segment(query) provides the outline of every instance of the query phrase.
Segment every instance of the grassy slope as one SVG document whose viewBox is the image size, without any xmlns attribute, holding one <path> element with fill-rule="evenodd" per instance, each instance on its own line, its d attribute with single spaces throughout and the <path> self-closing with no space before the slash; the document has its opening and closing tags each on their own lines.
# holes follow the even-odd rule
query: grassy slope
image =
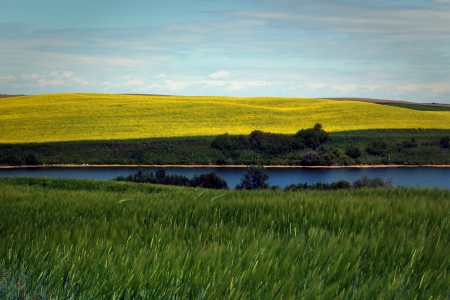
<svg viewBox="0 0 450 300">
<path fill-rule="evenodd" d="M 262 163 L 266 165 L 287 165 L 300 164 L 303 151 L 290 152 L 282 155 L 272 156 L 254 151 L 233 151 L 224 153 L 211 147 L 212 137 L 191 137 L 187 138 L 169 138 L 111 141 L 69 142 L 26 144 L 0 144 L 0 164 L 26 164 L 24 157 L 29 152 L 35 153 L 38 163 L 43 164 L 181 164 L 185 165 L 200 164 L 215 164 L 219 157 L 227 158 L 226 164 L 243 164 Z M 362 152 L 361 157 L 356 160 L 349 158 L 348 164 L 415 164 L 419 165 L 430 164 L 450 164 L 450 150 L 440 147 L 440 141 L 443 136 L 450 136 L 450 130 L 413 130 L 375 130 L 332 132 L 329 141 L 323 145 L 326 149 L 340 148 L 344 153 L 348 146 L 358 146 Z M 380 138 L 387 142 L 389 161 L 381 161 L 377 155 L 371 155 L 363 150 L 373 141 L 374 138 Z M 413 148 L 400 147 L 404 141 L 412 141 L 413 137 L 417 143 L 417 147 Z"/>
<path fill-rule="evenodd" d="M 421 111 L 363 102 L 289 98 L 252 98 L 206 97 L 155 96 L 86 94 L 52 94 L 6 98 L 0 99 L 0 143 L 16 143 L 83 140 L 117 140 L 158 137 L 193 136 L 208 136 L 227 132 L 231 134 L 247 134 L 256 129 L 272 132 L 285 133 L 294 133 L 300 129 L 311 127 L 317 122 L 321 123 L 327 131 L 338 131 L 383 128 L 426 128 L 449 129 L 450 111 Z"/>
<path fill-rule="evenodd" d="M 76 296 L 80 299 L 117 299 L 124 294 L 127 299 L 173 299 L 263 299 L 290 298 L 327 299 L 448 299 L 450 295 L 450 214 L 450 190 L 396 189 L 290 193 L 279 191 L 215 191 L 96 181 L 33 179 L 0 179 L 0 269 L 7 270 L 0 279 L 0 298 L 9 299 L 56 296 L 66 299 Z"/>
</svg>

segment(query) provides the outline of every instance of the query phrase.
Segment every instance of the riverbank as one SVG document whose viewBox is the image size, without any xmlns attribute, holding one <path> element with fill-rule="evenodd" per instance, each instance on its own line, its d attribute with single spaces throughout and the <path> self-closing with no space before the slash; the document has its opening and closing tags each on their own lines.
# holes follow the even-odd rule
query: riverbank
<svg viewBox="0 0 450 300">
<path fill-rule="evenodd" d="M 270 176 L 269 183 L 275 186 L 286 187 L 287 185 L 303 183 L 314 184 L 318 182 L 329 183 L 344 180 L 351 183 L 365 176 L 372 178 L 380 177 L 386 180 L 392 179 L 393 186 L 418 186 L 431 188 L 436 187 L 450 189 L 450 166 L 446 165 L 441 167 L 436 165 L 430 166 L 398 166 L 392 167 L 388 166 L 378 167 L 362 166 L 332 167 L 273 166 L 265 168 Z M 137 173 L 139 165 L 84 165 L 48 165 L 44 167 L 40 166 L 27 167 L 23 166 L 15 168 L 0 168 L 0 177 L 27 177 L 81 179 L 111 180 L 121 176 L 125 177 Z M 225 166 L 203 165 L 141 165 L 144 173 L 155 173 L 159 167 L 165 167 L 166 174 L 184 176 L 190 179 L 197 175 L 214 173 L 227 182 L 229 187 L 233 187 L 240 183 L 242 177 L 247 171 L 247 166 L 243 165 Z"/>
<path fill-rule="evenodd" d="M 399 166 L 409 166 L 450 165 L 450 150 L 445 141 L 450 135 L 450 130 L 418 130 L 373 130 L 338 132 L 331 132 L 326 142 L 316 147 L 292 149 L 283 144 L 282 139 L 276 144 L 276 139 L 282 137 L 274 135 L 270 143 L 263 140 L 264 147 L 256 147 L 248 136 L 224 136 L 234 141 L 246 141 L 245 145 L 224 145 L 217 147 L 214 136 L 202 137 L 167 138 L 111 141 L 86 141 L 24 144 L 0 144 L 0 165 L 7 166 L 36 165 L 40 166 L 67 165 L 81 166 L 86 165 L 119 165 L 128 166 L 132 165 L 165 166 L 245 166 L 255 164 L 278 167 L 311 165 L 324 167 L 359 166 L 368 167 Z"/>
<path fill-rule="evenodd" d="M 179 164 L 175 165 L 168 164 L 162 165 L 153 165 L 143 164 L 139 165 L 133 164 L 122 165 L 114 164 L 108 165 L 104 164 L 100 165 L 88 164 L 54 164 L 50 165 L 31 165 L 9 166 L 0 166 L 0 169 L 9 169 L 32 168 L 48 168 L 52 167 L 61 168 L 93 168 L 91 167 L 99 168 L 122 167 L 128 167 L 160 168 L 247 168 L 249 165 L 218 165 L 210 164 L 206 165 L 202 164 L 194 165 L 183 165 Z M 282 165 L 266 165 L 263 167 L 268 168 L 301 169 L 341 169 L 362 168 L 360 169 L 369 168 L 418 168 L 423 167 L 450 168 L 450 165 L 402 165 L 397 164 L 393 165 L 360 165 L 338 166 L 304 166 Z"/>
</svg>

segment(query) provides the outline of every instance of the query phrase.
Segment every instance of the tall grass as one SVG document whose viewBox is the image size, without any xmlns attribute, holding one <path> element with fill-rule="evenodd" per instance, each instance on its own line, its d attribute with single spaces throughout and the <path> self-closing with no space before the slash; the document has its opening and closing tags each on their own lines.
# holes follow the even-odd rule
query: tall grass
<svg viewBox="0 0 450 300">
<path fill-rule="evenodd" d="M 292 134 L 303 128 L 309 128 L 320 122 L 328 132 L 352 130 L 391 128 L 395 129 L 422 128 L 449 129 L 448 122 L 450 111 L 420 111 L 378 104 L 352 101 L 340 101 L 298 98 L 261 98 L 154 96 L 91 94 L 52 94 L 5 98 L 0 100 L 0 126 L 1 130 L 0 143 L 18 143 L 87 140 L 118 140 L 161 137 L 194 136 L 211 136 L 227 132 L 231 134 L 248 134 L 256 129 L 269 132 Z"/>
<path fill-rule="evenodd" d="M 410 189 L 406 188 L 292 192 L 274 191 L 219 191 L 95 181 L 22 179 L 0 179 L 0 283 L 0 299 L 30 299 L 37 297 L 59 299 L 292 299 L 449 299 L 450 293 L 450 191 L 435 189 Z M 111 192 L 114 185 L 122 186 Z"/>
</svg>

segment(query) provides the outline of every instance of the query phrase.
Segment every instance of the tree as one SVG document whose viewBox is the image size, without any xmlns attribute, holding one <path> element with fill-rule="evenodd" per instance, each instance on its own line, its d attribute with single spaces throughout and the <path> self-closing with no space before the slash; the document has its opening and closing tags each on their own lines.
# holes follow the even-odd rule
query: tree
<svg viewBox="0 0 450 300">
<path fill-rule="evenodd" d="M 355 159 L 361 156 L 361 152 L 359 147 L 354 145 L 350 146 L 346 149 L 346 154 L 350 157 L 354 159 Z"/>
<path fill-rule="evenodd" d="M 303 154 L 301 164 L 305 166 L 311 166 L 316 164 L 318 160 L 318 156 L 316 152 L 314 151 L 308 151 Z"/>
<path fill-rule="evenodd" d="M 26 165 L 35 165 L 39 163 L 38 158 L 37 160 L 36 154 L 32 151 L 27 151 L 23 153 L 24 160 Z"/>
<path fill-rule="evenodd" d="M 269 178 L 269 175 L 266 170 L 263 166 L 257 166 L 253 165 L 247 168 L 247 172 L 243 176 L 240 184 L 236 185 L 236 189 L 239 190 L 245 189 L 249 190 L 258 189 L 267 189 L 271 186 L 266 182 Z"/>
<path fill-rule="evenodd" d="M 365 175 L 360 179 L 357 180 L 353 182 L 353 187 L 356 188 L 375 188 L 388 187 L 392 187 L 392 179 L 389 179 L 385 181 L 379 176 L 376 177 L 372 179 Z"/>
<path fill-rule="evenodd" d="M 211 189 L 228 189 L 228 187 L 227 182 L 216 174 L 217 173 L 211 172 L 213 173 L 202 174 L 199 176 L 195 175 L 191 181 L 191 186 L 195 187 L 199 187 Z"/>
<path fill-rule="evenodd" d="M 386 154 L 387 150 L 387 143 L 381 138 L 375 138 L 366 148 L 366 152 L 373 155 L 382 155 Z"/>
<path fill-rule="evenodd" d="M 162 167 L 158 168 L 155 172 L 155 176 L 156 180 L 158 183 L 162 183 L 166 178 L 166 170 L 163 168 Z"/>
<path fill-rule="evenodd" d="M 309 148 L 314 149 L 320 145 L 328 140 L 328 133 L 325 131 L 320 123 L 318 123 L 312 128 L 306 129 L 302 129 L 295 134 L 294 136 L 298 141 L 298 142 L 306 148 Z"/>
<path fill-rule="evenodd" d="M 216 136 L 212 143 L 212 147 L 221 150 L 230 150 L 232 147 L 232 145 L 230 137 L 228 133 L 224 133 L 226 134 L 223 134 Z"/>
<path fill-rule="evenodd" d="M 441 147 L 446 148 L 446 149 L 450 148 L 450 139 L 447 135 L 446 137 L 441 138 L 441 142 L 440 143 Z"/>
</svg>

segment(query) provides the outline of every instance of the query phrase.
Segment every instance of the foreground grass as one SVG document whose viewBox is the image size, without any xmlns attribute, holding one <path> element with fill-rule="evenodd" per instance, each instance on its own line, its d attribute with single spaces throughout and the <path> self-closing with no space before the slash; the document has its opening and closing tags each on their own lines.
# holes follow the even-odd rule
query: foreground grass
<svg viewBox="0 0 450 300">
<path fill-rule="evenodd" d="M 320 122 L 327 131 L 334 132 L 338 131 L 391 128 L 396 129 L 418 128 L 448 129 L 448 122 L 450 111 L 421 111 L 399 107 L 352 101 L 341 101 L 295 98 L 249 98 L 213 97 L 151 96 L 92 94 L 54 94 L 16 97 L 0 99 L 0 127 L 2 131 L 0 135 L 0 143 L 18 143 L 87 140 L 120 140 L 145 138 L 191 136 L 210 136 L 227 132 L 231 134 L 247 134 L 256 129 L 276 133 L 294 133 L 303 128 L 309 128 Z"/>
<path fill-rule="evenodd" d="M 391 189 L 293 193 L 278 191 L 216 191 L 97 181 L 3 178 L 0 182 L 0 269 L 0 299 L 31 299 L 36 297 L 66 299 L 225 299 L 449 299 L 450 293 L 450 191 L 435 189 Z"/>
</svg>

